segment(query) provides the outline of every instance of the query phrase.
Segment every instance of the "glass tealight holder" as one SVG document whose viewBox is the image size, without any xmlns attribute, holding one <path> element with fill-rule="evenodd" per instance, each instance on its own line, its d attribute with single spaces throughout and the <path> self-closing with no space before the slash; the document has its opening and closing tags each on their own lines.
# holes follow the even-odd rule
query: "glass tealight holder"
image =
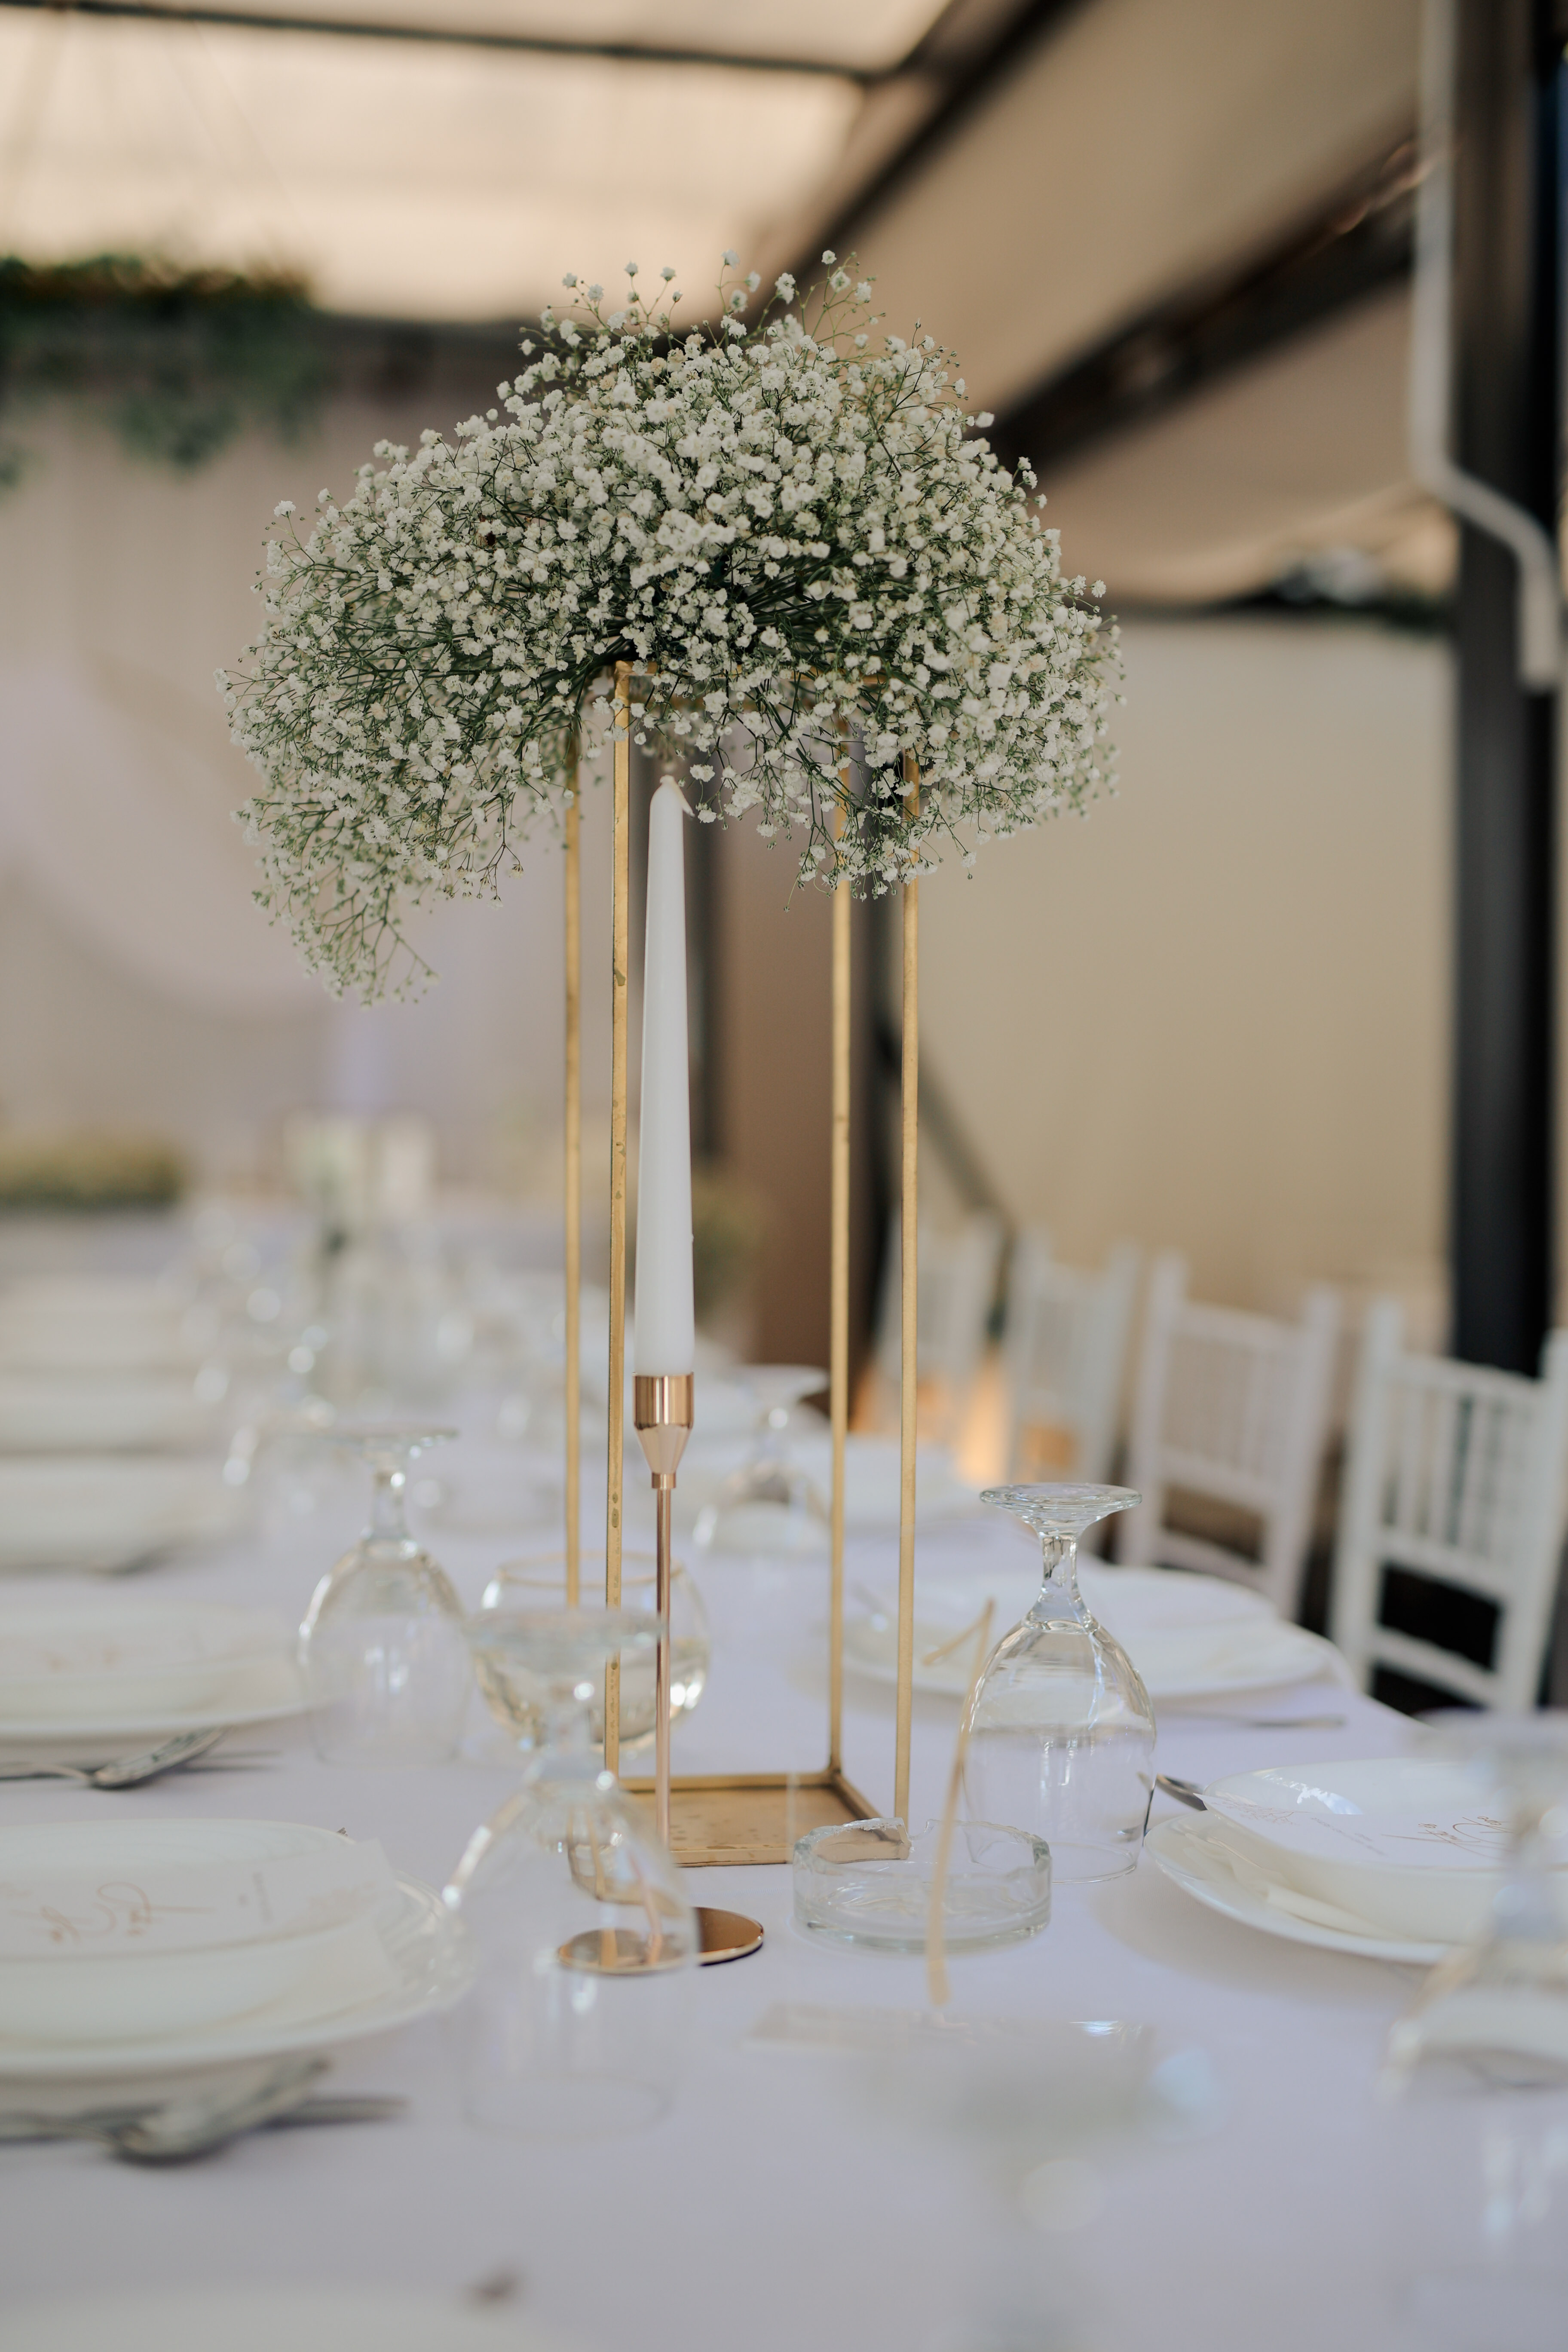
<svg viewBox="0 0 1568 2352">
<path fill-rule="evenodd" d="M 1089 1612 L 1078 1590 L 1077 1547 L 1084 1529 L 1140 1500 L 1133 1490 L 1100 1485 L 1048 1484 L 989 1488 L 981 1498 L 1022 1520 L 1041 1540 L 1043 1587 L 1028 1613 L 994 1649 L 970 1706 L 964 1776 L 967 1810 L 977 1820 L 1007 1823 L 1044 1839 L 1050 1848 L 1056 1885 L 1119 1876 L 1138 1863 L 1152 1792 L 1156 1728 L 1152 1706 L 1141 1678 L 1121 1645 Z"/>
<path fill-rule="evenodd" d="M 547 2140 L 592 2137 L 639 2127 L 661 2113 L 679 2080 L 699 1933 L 676 1862 L 632 1811 L 590 1738 L 591 1707 L 610 1658 L 652 1657 L 658 1620 L 642 1613 L 565 1609 L 482 1612 L 468 1629 L 477 1655 L 504 1664 L 513 1685 L 528 1683 L 543 1733 L 517 1791 L 471 1839 L 444 1896 L 470 1929 L 478 1958 L 475 1988 L 457 2017 L 467 2111 L 475 2123 Z"/>
<path fill-rule="evenodd" d="M 681 1560 L 672 1559 L 670 1585 L 671 1726 L 694 1710 L 702 1696 L 710 1669 L 710 1643 L 706 1611 L 694 1580 Z M 543 1730 L 534 1675 L 515 1670 L 509 1650 L 479 1648 L 474 1654 L 479 1687 L 493 1717 L 524 1751 L 537 1745 Z M 480 1612 L 557 1611 L 564 1605 L 565 1561 L 563 1553 L 519 1559 L 501 1565 L 484 1591 Z M 618 1734 L 623 1749 L 651 1738 L 655 1727 L 655 1665 L 652 1653 L 636 1646 L 622 1655 Z M 627 1550 L 622 1554 L 622 1606 L 634 1613 L 657 1614 L 657 1561 L 654 1555 Z M 582 1552 L 579 1564 L 580 1591 L 595 1603 L 605 1590 L 604 1552 Z M 604 1734 L 603 1688 L 589 1709 L 591 1739 L 602 1744 Z"/>
<path fill-rule="evenodd" d="M 367 1427 L 333 1429 L 329 1442 L 355 1454 L 371 1466 L 374 1480 L 372 1518 L 363 1536 L 319 1583 L 300 1633 L 300 1660 L 315 1746 L 324 1761 L 373 1766 L 419 1766 L 447 1761 L 458 1751 L 475 1678 L 458 1595 L 446 1573 L 412 1535 L 404 1512 L 408 1466 L 420 1454 L 457 1434 L 450 1430 Z"/>
<path fill-rule="evenodd" d="M 843 1943 L 892 1953 L 923 1952 L 933 1925 L 933 1898 L 940 1875 L 942 1942 L 949 1954 L 993 1948 L 1033 1937 L 1049 1923 L 1053 1862 L 1044 1841 L 1026 1832 L 985 1822 L 956 1822 L 944 1864 L 940 1858 L 941 1829 L 935 1821 L 910 1835 L 898 1820 L 880 1819 L 814 1830 L 797 1841 L 793 1853 L 794 1916 L 803 1927 Z"/>
</svg>

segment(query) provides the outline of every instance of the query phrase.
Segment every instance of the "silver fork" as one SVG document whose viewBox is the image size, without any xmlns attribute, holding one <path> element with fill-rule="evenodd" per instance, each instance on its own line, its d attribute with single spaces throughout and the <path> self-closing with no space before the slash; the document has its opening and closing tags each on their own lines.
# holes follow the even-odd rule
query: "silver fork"
<svg viewBox="0 0 1568 2352">
<path fill-rule="evenodd" d="M 327 2069 L 328 2060 L 297 2056 L 247 2070 L 237 2080 L 231 2074 L 219 2089 L 183 2099 L 170 2098 L 146 2106 L 94 2110 L 57 2116 L 22 2112 L 0 2114 L 0 2144 L 81 2138 L 99 2142 L 121 2160 L 159 2165 L 188 2161 L 216 2151 L 252 2130 L 273 2126 L 334 2124 L 384 2119 L 405 2110 L 405 2098 L 374 2095 L 313 2095 L 310 2087 Z"/>
<path fill-rule="evenodd" d="M 154 1748 L 90 1768 L 50 1760 L 28 1759 L 0 1763 L 0 1780 L 60 1780 L 105 1790 L 138 1786 L 190 1763 L 212 1750 L 226 1736 L 226 1726 L 180 1734 Z"/>
</svg>

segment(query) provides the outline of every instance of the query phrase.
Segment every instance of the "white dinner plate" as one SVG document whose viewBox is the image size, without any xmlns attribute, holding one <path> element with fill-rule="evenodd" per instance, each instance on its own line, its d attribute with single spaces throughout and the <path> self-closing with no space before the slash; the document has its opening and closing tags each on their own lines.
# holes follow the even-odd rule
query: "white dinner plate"
<svg viewBox="0 0 1568 2352">
<path fill-rule="evenodd" d="M 106 1815 L 0 1827 L 0 2068 L 13 2053 L 53 2044 L 79 2049 L 162 2042 L 174 2033 L 214 2030 L 291 2002 L 320 2007 L 331 1985 L 340 2000 L 390 1988 L 395 1979 L 372 1915 L 394 1890 L 379 1847 L 357 1845 L 328 1829 L 295 1822 Z"/>
<path fill-rule="evenodd" d="M 1272 1936 L 1314 1948 L 1384 1961 L 1428 1966 L 1447 1957 L 1448 1945 L 1412 1941 L 1341 1928 L 1281 1907 L 1278 1900 L 1271 1902 L 1254 1874 L 1240 1874 L 1231 1855 L 1205 1831 L 1204 1816 L 1185 1813 L 1158 1821 L 1147 1832 L 1143 1849 L 1169 1878 L 1209 1909 Z"/>
<path fill-rule="evenodd" d="M 1436 1756 L 1416 1755 L 1272 1768 L 1224 1777 L 1204 1794 L 1226 1839 L 1270 1874 L 1319 1902 L 1339 1906 L 1387 1933 L 1449 1942 L 1468 1940 L 1484 1931 L 1502 1880 L 1510 1842 L 1504 1803 L 1466 1763 Z M 1552 1874 L 1568 1910 L 1568 1871 Z"/>
<path fill-rule="evenodd" d="M 1156 1704 L 1259 1691 L 1312 1680 L 1340 1668 L 1339 1654 L 1323 1639 L 1279 1619 L 1262 1597 L 1220 1579 L 1172 1570 L 1085 1563 L 1079 1582 L 1087 1606 L 1125 1646 Z M 973 1654 L 962 1648 L 926 1665 L 924 1657 L 977 1618 L 988 1596 L 995 1600 L 994 1639 L 1021 1620 L 1040 1589 L 1035 1570 L 1011 1567 L 963 1578 L 917 1578 L 914 1688 L 959 1698 L 967 1691 Z M 891 1593 L 881 1595 L 880 1617 L 852 1618 L 845 1626 L 845 1661 L 872 1680 L 896 1681 L 896 1603 Z"/>
<path fill-rule="evenodd" d="M 220 1418 L 213 1405 L 199 1399 L 190 1373 L 148 1372 L 132 1377 L 113 1373 L 22 1372 L 0 1369 L 0 1454 L 40 1454 L 197 1449 L 215 1442 L 221 1433 Z"/>
<path fill-rule="evenodd" d="M 281 2346 L 292 2352 L 562 2352 L 562 2341 L 525 2312 L 404 2287 L 246 2284 L 116 2291 L 36 2302 L 6 2311 L 4 2327 L 8 2352 L 278 2352 Z"/>
<path fill-rule="evenodd" d="M 131 1456 L 79 1457 L 57 1455 L 0 1458 L 0 1570 L 51 1570 L 113 1571 L 133 1567 L 172 1549 L 223 1539 L 237 1530 L 246 1512 L 241 1495 L 224 1483 L 217 1466 L 210 1462 Z"/>
<path fill-rule="evenodd" d="M 266 2010 L 160 2040 L 8 2046 L 0 2037 L 0 2104 L 8 2081 L 79 2083 L 100 2080 L 163 2085 L 170 2077 L 233 2063 L 333 2046 L 377 2035 L 452 2007 L 467 1990 L 473 1975 L 466 1932 L 434 1890 L 413 1879 L 398 1877 L 395 1892 L 376 1913 L 376 1926 L 393 1979 L 364 1995 L 344 1997 L 342 1983 L 330 1968 Z"/>
<path fill-rule="evenodd" d="M 99 1373 L 195 1368 L 205 1351 L 203 1342 L 210 1336 L 204 1319 L 154 1284 L 110 1276 L 18 1281 L 0 1292 L 0 1364 L 12 1368 Z"/>
<path fill-rule="evenodd" d="M 297 1685 L 296 1629 L 275 1613 L 214 1603 L 174 1601 L 114 1593 L 84 1604 L 0 1601 L 0 1739 L 37 1730 L 100 1730 L 131 1723 L 159 1723 L 173 1717 L 226 1720 L 237 1704 L 243 1714 L 272 1699 L 288 1710 Z"/>
</svg>

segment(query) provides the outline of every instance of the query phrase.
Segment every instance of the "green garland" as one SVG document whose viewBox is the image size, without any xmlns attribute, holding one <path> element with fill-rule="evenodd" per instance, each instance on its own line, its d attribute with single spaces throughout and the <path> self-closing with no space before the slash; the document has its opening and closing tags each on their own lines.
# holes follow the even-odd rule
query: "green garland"
<svg viewBox="0 0 1568 2352">
<path fill-rule="evenodd" d="M 0 406 L 76 394 L 101 400 L 126 450 L 184 472 L 201 466 L 246 430 L 260 425 L 292 439 L 310 419 L 327 386 L 328 372 L 310 302 L 298 281 L 211 270 L 183 272 L 155 262 L 110 256 L 46 268 L 13 258 L 0 260 Z M 8 436 L 0 442 L 0 488 L 16 483 L 28 468 L 26 446 Z"/>
</svg>

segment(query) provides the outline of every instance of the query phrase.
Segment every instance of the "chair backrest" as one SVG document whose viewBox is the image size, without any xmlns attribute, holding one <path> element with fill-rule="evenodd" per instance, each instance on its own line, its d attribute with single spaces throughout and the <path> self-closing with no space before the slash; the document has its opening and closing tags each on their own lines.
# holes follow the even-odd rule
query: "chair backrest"
<svg viewBox="0 0 1568 2352">
<path fill-rule="evenodd" d="M 1342 1505 L 1332 1603 L 1332 1636 L 1363 1685 L 1379 1666 L 1481 1706 L 1527 1711 L 1534 1706 L 1556 1590 L 1568 1444 L 1568 1331 L 1549 1335 L 1538 1380 L 1450 1360 L 1404 1353 L 1401 1311 L 1392 1299 L 1372 1304 L 1364 1326 Z M 1387 1570 L 1402 1570 L 1493 1604 L 1489 1662 L 1475 1661 L 1419 1634 L 1383 1623 Z"/>
<path fill-rule="evenodd" d="M 953 1232 L 920 1225 L 917 1298 L 919 1378 L 941 1381 L 955 1411 L 967 1398 L 983 1358 L 1005 1237 L 1001 1221 L 990 1213 L 973 1213 Z M 884 1376 L 895 1384 L 900 1379 L 900 1223 L 897 1216 L 890 1223 L 879 1317 L 878 1363 Z"/>
<path fill-rule="evenodd" d="M 1165 1253 L 1152 1268 L 1127 1477 L 1143 1499 L 1121 1523 L 1119 1557 L 1214 1572 L 1262 1591 L 1284 1617 L 1295 1613 L 1311 1528 L 1324 1441 L 1340 1311 L 1337 1295 L 1324 1286 L 1313 1287 L 1296 1323 L 1187 1301 L 1185 1261 L 1177 1253 Z M 1167 1525 L 1172 1489 L 1258 1524 L 1256 1551 L 1225 1540 L 1228 1529 L 1200 1533 Z"/>
<path fill-rule="evenodd" d="M 1032 1474 L 1104 1483 L 1112 1466 L 1141 1255 L 1131 1244 L 1117 1244 L 1100 1273 L 1074 1269 L 1053 1261 L 1048 1235 L 1041 1228 L 1027 1228 L 1016 1239 L 1009 1272 L 1004 1345 L 1008 1390 L 1007 1476 L 1016 1480 Z M 1041 1465 L 1030 1458 L 1043 1433 L 1065 1441 L 1062 1460 Z"/>
</svg>

